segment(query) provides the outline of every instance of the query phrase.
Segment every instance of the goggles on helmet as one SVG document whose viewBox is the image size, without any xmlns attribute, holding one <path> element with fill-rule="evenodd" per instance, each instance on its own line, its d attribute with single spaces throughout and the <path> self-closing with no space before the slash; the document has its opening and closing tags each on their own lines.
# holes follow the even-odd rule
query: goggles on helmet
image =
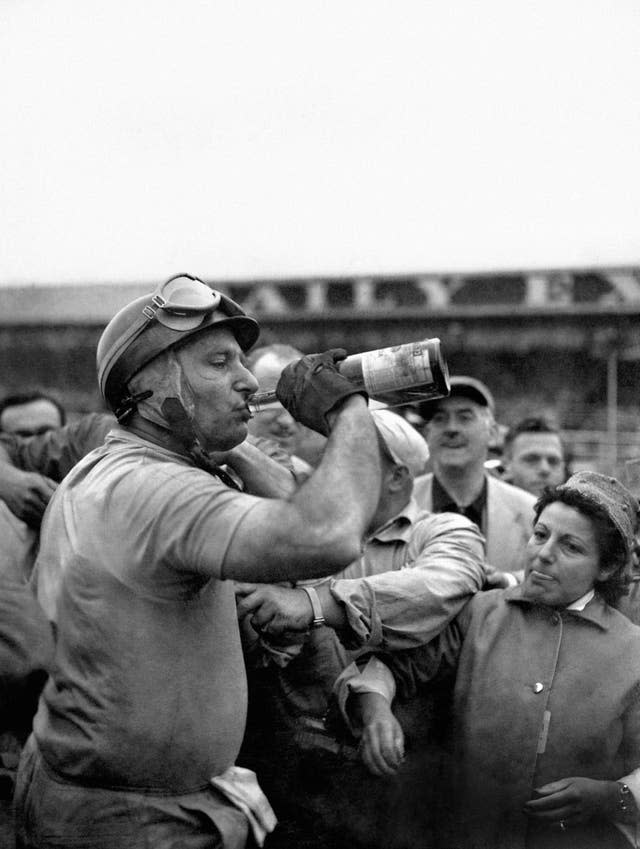
<svg viewBox="0 0 640 849">
<path fill-rule="evenodd" d="M 122 309 L 107 326 L 99 342 L 97 353 L 98 376 L 101 392 L 113 410 L 117 411 L 128 394 L 127 383 L 140 369 L 163 351 L 182 343 L 192 335 L 212 326 L 227 326 L 235 336 L 242 350 L 247 351 L 257 340 L 259 333 L 258 323 L 245 314 L 238 304 L 224 295 L 213 290 L 198 278 L 188 274 L 180 274 L 169 279 L 152 294 L 137 299 Z"/>
<path fill-rule="evenodd" d="M 175 330 L 185 330 L 194 329 L 202 322 L 203 316 L 217 308 L 221 301 L 221 295 L 208 287 L 196 278 L 186 275 L 178 275 L 165 282 L 153 296 L 150 304 L 143 309 L 142 314 L 149 321 L 156 320 L 165 326 Z"/>
</svg>

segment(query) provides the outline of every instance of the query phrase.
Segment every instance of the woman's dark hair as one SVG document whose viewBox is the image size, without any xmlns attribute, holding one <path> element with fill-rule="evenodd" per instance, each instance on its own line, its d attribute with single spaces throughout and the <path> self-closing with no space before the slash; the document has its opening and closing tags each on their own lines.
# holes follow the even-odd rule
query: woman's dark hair
<svg viewBox="0 0 640 849">
<path fill-rule="evenodd" d="M 588 517 L 593 523 L 600 556 L 600 566 L 612 570 L 608 577 L 594 583 L 594 588 L 608 604 L 615 606 L 621 597 L 627 594 L 630 581 L 629 568 L 630 560 L 623 537 L 611 521 L 605 508 L 601 506 L 583 494 L 573 489 L 564 489 L 560 486 L 545 490 L 534 506 L 535 521 L 537 521 L 544 508 L 550 504 L 558 501 L 576 509 Z"/>
</svg>

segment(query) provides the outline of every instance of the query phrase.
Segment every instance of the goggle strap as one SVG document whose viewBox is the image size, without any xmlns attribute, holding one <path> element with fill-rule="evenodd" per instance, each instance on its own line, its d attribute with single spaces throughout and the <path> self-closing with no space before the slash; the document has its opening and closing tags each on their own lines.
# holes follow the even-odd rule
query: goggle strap
<svg viewBox="0 0 640 849">
<path fill-rule="evenodd" d="M 134 343 L 144 330 L 157 318 L 156 314 L 158 310 L 163 308 L 167 302 L 166 300 L 160 293 L 156 293 L 152 298 L 151 304 L 147 304 L 142 310 L 139 318 L 117 338 L 103 359 L 104 363 L 109 363 L 114 356 L 119 350 L 123 351 L 122 357 Z M 115 366 L 108 378 L 111 379 Z M 203 318 L 207 313 L 203 311 Z"/>
<path fill-rule="evenodd" d="M 142 331 L 150 322 L 154 316 L 149 317 L 145 311 L 150 307 L 145 307 L 142 312 L 143 314 L 117 338 L 103 357 L 103 364 L 101 372 L 109 365 L 119 351 L 126 351 L 135 339 L 139 336 Z M 102 373 L 98 377 L 102 382 Z"/>
<path fill-rule="evenodd" d="M 167 303 L 166 299 L 161 294 L 157 293 L 152 298 L 151 304 L 145 306 L 142 311 L 143 315 L 147 318 L 148 321 L 152 321 L 156 316 L 157 310 L 163 308 Z"/>
<path fill-rule="evenodd" d="M 213 462 L 211 458 L 203 448 L 195 432 L 194 423 L 189 417 L 181 401 L 174 397 L 168 397 L 162 402 L 161 411 L 172 431 L 185 448 L 197 467 L 217 477 L 224 483 L 231 488 L 239 490 L 240 486 L 236 482 L 229 474 Z"/>
</svg>

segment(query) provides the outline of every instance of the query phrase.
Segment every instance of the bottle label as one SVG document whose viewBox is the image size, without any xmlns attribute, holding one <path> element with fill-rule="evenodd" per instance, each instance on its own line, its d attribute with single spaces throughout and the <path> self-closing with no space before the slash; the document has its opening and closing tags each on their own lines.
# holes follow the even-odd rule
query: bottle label
<svg viewBox="0 0 640 849">
<path fill-rule="evenodd" d="M 427 348 L 419 343 L 412 343 L 373 351 L 362 354 L 361 364 L 364 384 L 365 388 L 370 395 L 408 388 L 422 384 L 433 384 L 433 376 Z"/>
</svg>

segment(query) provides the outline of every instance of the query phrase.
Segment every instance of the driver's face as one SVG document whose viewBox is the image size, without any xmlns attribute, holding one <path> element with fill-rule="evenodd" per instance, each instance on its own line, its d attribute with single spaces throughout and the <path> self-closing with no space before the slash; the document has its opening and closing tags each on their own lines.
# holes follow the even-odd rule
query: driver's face
<svg viewBox="0 0 640 849">
<path fill-rule="evenodd" d="M 247 401 L 257 390 L 259 384 L 246 366 L 243 352 L 231 331 L 226 328 L 220 328 L 199 335 L 192 341 L 177 350 L 175 354 L 192 391 L 195 405 L 194 416 L 207 450 L 218 451 L 227 450 L 242 442 L 247 434 L 247 424 L 251 416 Z"/>
</svg>

